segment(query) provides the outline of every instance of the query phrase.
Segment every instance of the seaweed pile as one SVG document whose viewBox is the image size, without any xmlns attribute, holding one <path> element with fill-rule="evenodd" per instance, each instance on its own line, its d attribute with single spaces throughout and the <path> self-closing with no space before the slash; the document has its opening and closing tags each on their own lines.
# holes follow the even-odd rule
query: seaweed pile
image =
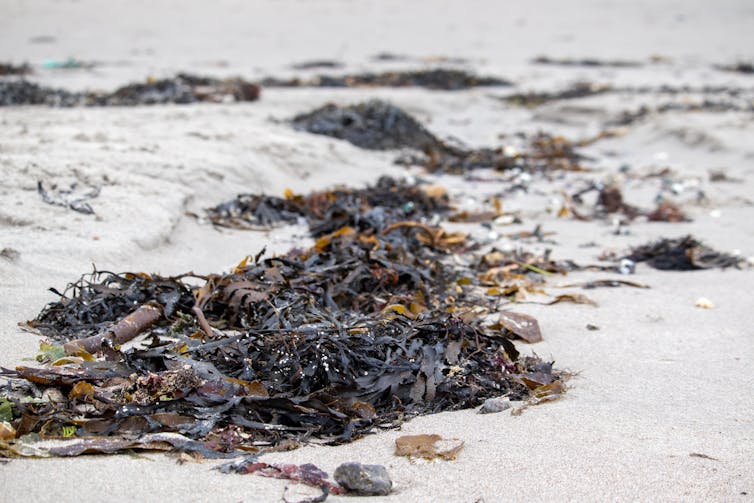
<svg viewBox="0 0 754 503">
<path fill-rule="evenodd" d="M 240 194 L 234 199 L 207 210 L 207 216 L 214 225 L 244 229 L 264 228 L 281 222 L 294 223 L 301 219 L 307 220 L 312 236 L 318 237 L 348 226 L 359 230 L 382 229 L 392 223 L 407 219 L 421 219 L 450 210 L 446 195 L 431 196 L 420 186 L 410 185 L 389 177 L 381 177 L 375 185 L 362 189 L 339 188 L 332 190 L 301 195 L 290 193 L 284 198 L 252 194 Z"/>
<path fill-rule="evenodd" d="M 393 427 L 415 415 L 478 406 L 487 398 L 507 394 L 513 399 L 527 399 L 563 380 L 550 364 L 533 357 L 521 358 L 510 338 L 533 336 L 523 332 L 514 312 L 494 323 L 488 315 L 498 311 L 506 284 L 562 267 L 547 258 L 495 252 L 477 260 L 457 260 L 462 252 L 468 256 L 477 245 L 464 235 L 452 234 L 425 222 L 447 203 L 425 195 L 413 199 L 414 207 L 406 214 L 407 200 L 416 188 L 383 178 L 376 188 L 350 192 L 344 190 L 286 198 L 281 206 L 269 205 L 260 213 L 258 203 L 247 220 L 263 222 L 287 221 L 292 213 L 307 219 L 317 240 L 311 249 L 294 249 L 284 255 L 247 257 L 231 273 L 167 278 L 146 274 L 117 274 L 97 270 L 68 287 L 29 324 L 51 340 L 66 344 L 46 346 L 42 358 L 52 364 L 38 368 L 22 367 L 1 372 L 14 383 L 4 400 L 12 412 L 13 441 L 0 441 L 0 455 L 69 455 L 137 448 L 187 449 L 208 456 L 294 446 L 301 442 L 346 443 L 376 428 Z M 28 447 L 29 433 L 44 438 L 86 437 L 79 442 L 56 450 Z M 239 218 L 237 214 L 219 212 L 214 220 Z M 331 232 L 320 223 L 333 218 L 333 227 L 347 223 Z M 140 333 L 142 342 L 123 344 Z M 339 218 L 358 206 L 358 214 Z"/>
<path fill-rule="evenodd" d="M 332 88 L 353 87 L 420 87 L 429 89 L 453 91 L 478 87 L 503 86 L 511 86 L 510 82 L 499 78 L 478 76 L 462 70 L 439 68 L 435 69 L 408 71 L 399 71 L 375 73 L 370 72 L 343 76 L 321 75 L 308 79 L 293 78 L 289 79 L 267 78 L 262 80 L 261 84 L 265 87 L 328 87 Z"/>
<path fill-rule="evenodd" d="M 420 155 L 410 154 L 398 159 L 397 163 L 421 166 L 432 172 L 462 173 L 474 169 L 485 168 L 503 171 L 512 168 L 517 168 L 535 171 L 558 169 L 567 170 L 582 170 L 580 162 L 585 158 L 577 153 L 573 144 L 562 137 L 541 133 L 533 136 L 526 152 L 512 152 L 502 147 L 469 149 L 449 144 L 428 131 L 417 119 L 401 109 L 387 102 L 379 100 L 371 100 L 367 102 L 346 106 L 330 104 L 292 118 L 292 124 L 295 129 L 345 140 L 361 148 L 376 150 L 399 149 L 403 148 L 419 151 Z"/>
<path fill-rule="evenodd" d="M 672 239 L 666 238 L 634 248 L 625 258 L 637 262 L 645 262 L 652 267 L 661 270 L 687 271 L 716 268 L 741 267 L 747 261 L 743 257 L 719 252 L 707 246 L 692 236 L 688 236 Z"/>
<path fill-rule="evenodd" d="M 66 107 L 79 106 L 131 106 L 175 103 L 182 104 L 201 102 L 255 101 L 259 98 L 260 90 L 259 86 L 239 78 L 217 79 L 184 74 L 179 74 L 172 78 L 166 79 L 150 79 L 143 83 L 129 84 L 109 93 L 97 92 L 73 92 L 41 86 L 27 81 L 0 81 L 0 106 L 31 105 L 42 105 Z"/>
<path fill-rule="evenodd" d="M 442 150 L 446 149 L 443 143 L 425 128 L 411 115 L 399 108 L 387 102 L 379 100 L 371 100 L 366 102 L 344 107 L 333 104 L 328 104 L 310 112 L 298 115 L 291 120 L 295 129 L 345 140 L 361 148 L 379 150 L 410 148 L 422 151 Z"/>
</svg>

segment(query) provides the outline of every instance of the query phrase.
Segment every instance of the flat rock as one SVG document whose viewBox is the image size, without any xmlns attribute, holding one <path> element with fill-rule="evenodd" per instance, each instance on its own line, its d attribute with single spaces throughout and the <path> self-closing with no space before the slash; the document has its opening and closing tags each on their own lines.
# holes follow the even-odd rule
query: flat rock
<svg viewBox="0 0 754 503">
<path fill-rule="evenodd" d="M 349 492 L 361 495 L 388 495 L 392 489 L 392 482 L 385 467 L 381 465 L 364 465 L 360 463 L 352 462 L 347 462 L 337 467 L 334 474 L 335 481 Z"/>
</svg>

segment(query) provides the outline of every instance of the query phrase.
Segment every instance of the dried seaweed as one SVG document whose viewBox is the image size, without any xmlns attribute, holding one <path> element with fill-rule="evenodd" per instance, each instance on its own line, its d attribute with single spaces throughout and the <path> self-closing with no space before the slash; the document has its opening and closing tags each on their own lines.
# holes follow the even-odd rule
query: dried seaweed
<svg viewBox="0 0 754 503">
<path fill-rule="evenodd" d="M 31 73 L 32 69 L 28 64 L 23 64 L 17 65 L 10 63 L 0 63 L 0 76 L 21 75 L 25 75 Z"/>
<path fill-rule="evenodd" d="M 748 75 L 750 74 L 754 74 L 754 65 L 750 62 L 738 62 L 734 64 L 724 65 L 717 65 L 716 68 L 723 71 L 744 74 Z"/>
<path fill-rule="evenodd" d="M 205 448 L 220 452 L 256 451 L 316 439 L 329 443 L 348 442 L 379 427 L 392 427 L 415 415 L 475 407 L 491 396 L 509 395 L 512 399 L 525 399 L 532 393 L 525 376 L 548 374 L 547 383 L 558 382 L 560 375 L 538 359 L 520 358 L 508 334 L 488 323 L 486 315 L 497 307 L 500 295 L 485 292 L 485 281 L 504 289 L 504 277 L 514 272 L 519 279 L 561 269 L 551 260 L 523 254 L 486 256 L 486 260 L 466 267 L 451 258 L 451 254 L 473 250 L 477 245 L 463 235 L 452 234 L 421 221 L 407 219 L 407 202 L 412 202 L 412 218 L 428 217 L 445 206 L 445 200 L 421 194 L 419 189 L 384 179 L 377 186 L 358 191 L 340 190 L 286 198 L 292 207 L 266 215 L 272 222 L 282 220 L 289 210 L 307 220 L 317 240 L 313 247 L 273 257 L 245 259 L 231 273 L 167 278 L 144 274 L 119 274 L 95 271 L 69 287 L 57 302 L 50 303 L 30 325 L 59 343 L 95 336 L 92 353 L 78 350 L 46 367 L 20 367 L 2 372 L 6 377 L 21 379 L 43 389 L 31 401 L 16 393 L 6 394 L 13 403 L 13 425 L 19 437 L 33 432 L 44 438 L 105 437 L 125 449 L 134 444 L 116 442 L 162 432 L 176 432 L 193 442 L 191 450 Z M 149 305 L 159 306 L 160 316 L 129 330 L 129 334 L 145 331 L 141 343 L 118 346 L 125 320 Z M 27 455 L 12 442 L 0 449 L 3 455 Z M 489 274 L 489 267 L 499 267 L 500 276 Z"/>
<path fill-rule="evenodd" d="M 50 190 L 45 189 L 42 181 L 37 181 L 37 192 L 45 203 L 70 209 L 79 213 L 86 214 L 95 214 L 94 210 L 87 201 L 99 197 L 101 187 L 89 187 L 82 190 L 79 188 L 77 183 L 72 184 L 66 188 L 53 185 Z"/>
<path fill-rule="evenodd" d="M 501 171 L 514 168 L 525 169 L 530 171 L 555 169 L 572 170 L 582 170 L 580 163 L 585 157 L 576 152 L 576 146 L 562 137 L 540 133 L 530 137 L 530 145 L 526 152 L 511 151 L 502 147 L 469 149 L 450 144 L 431 133 L 416 119 L 401 109 L 385 101 L 374 100 L 367 102 L 343 107 L 333 104 L 329 104 L 308 113 L 298 115 L 291 120 L 295 129 L 345 140 L 359 147 L 372 150 L 409 149 L 415 152 L 400 157 L 396 162 L 401 164 L 422 166 L 433 172 L 463 173 L 469 170 L 483 168 Z"/>
<path fill-rule="evenodd" d="M 207 216 L 214 225 L 239 228 L 259 228 L 281 223 L 293 223 L 301 219 L 308 221 L 313 235 L 318 237 L 344 227 L 350 227 L 362 230 L 369 229 L 382 230 L 390 224 L 407 219 L 421 219 L 450 210 L 446 195 L 432 196 L 419 186 L 412 185 L 389 177 L 381 177 L 375 185 L 360 189 L 339 188 L 332 190 L 311 193 L 304 196 L 289 193 L 286 198 L 248 194 L 239 195 L 234 199 L 207 210 Z"/>
<path fill-rule="evenodd" d="M 62 89 L 56 89 L 21 80 L 22 81 L 0 81 L 0 106 L 37 105 L 43 105 L 59 107 L 71 107 L 83 104 L 83 97 L 81 93 L 67 91 Z"/>
<path fill-rule="evenodd" d="M 437 68 L 424 70 L 383 72 L 379 73 L 365 73 L 339 76 L 329 75 L 321 75 L 308 79 L 294 78 L 290 79 L 268 78 L 262 80 L 261 84 L 265 87 L 333 87 L 337 88 L 350 87 L 420 87 L 429 89 L 454 91 L 476 87 L 503 86 L 512 85 L 509 81 L 499 78 L 478 76 L 462 70 Z"/>
<path fill-rule="evenodd" d="M 645 262 L 655 269 L 682 271 L 717 268 L 741 267 L 745 261 L 743 257 L 719 252 L 707 247 L 700 241 L 689 235 L 684 237 L 673 239 L 664 238 L 654 242 L 634 248 L 631 253 L 622 258 L 638 262 Z"/>
<path fill-rule="evenodd" d="M 609 85 L 590 82 L 577 82 L 566 88 L 559 91 L 547 92 L 536 92 L 516 93 L 503 97 L 502 100 L 513 105 L 534 108 L 553 101 L 568 100 L 593 96 L 606 93 L 614 89 Z"/>
<path fill-rule="evenodd" d="M 601 68 L 635 68 L 643 66 L 642 62 L 626 60 L 602 60 L 594 58 L 572 59 L 574 58 L 555 58 L 544 56 L 538 56 L 531 61 L 535 64 L 574 67 Z"/>
<path fill-rule="evenodd" d="M 428 131 L 413 117 L 399 108 L 384 101 L 373 100 L 368 102 L 345 107 L 329 104 L 308 113 L 297 115 L 292 121 L 294 128 L 312 133 L 343 139 L 362 148 L 377 150 L 411 148 L 424 151 L 441 148 L 441 142 Z"/>
<path fill-rule="evenodd" d="M 150 79 L 143 83 L 130 84 L 119 88 L 112 92 L 74 92 L 46 87 L 26 81 L 0 81 L 0 106 L 33 105 L 43 105 L 63 107 L 84 106 L 130 106 L 174 103 L 182 104 L 201 102 L 253 101 L 259 99 L 260 89 L 258 85 L 238 78 L 226 79 L 217 79 L 184 74 L 179 74 L 173 78 L 163 79 Z"/>
<path fill-rule="evenodd" d="M 291 68 L 299 70 L 307 70 L 327 68 L 330 69 L 336 69 L 341 68 L 345 65 L 341 62 L 333 60 L 322 59 L 320 60 L 310 60 L 292 64 Z"/>
</svg>

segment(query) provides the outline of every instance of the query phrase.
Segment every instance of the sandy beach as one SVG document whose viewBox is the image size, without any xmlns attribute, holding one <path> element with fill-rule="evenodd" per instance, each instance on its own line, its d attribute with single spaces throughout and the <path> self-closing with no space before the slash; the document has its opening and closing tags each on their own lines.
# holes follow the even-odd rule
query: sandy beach
<svg viewBox="0 0 754 503">
<path fill-rule="evenodd" d="M 512 87 L 443 91 L 414 88 L 263 88 L 260 100 L 250 103 L 54 108 L 43 106 L 0 106 L 0 367 L 33 363 L 41 338 L 18 327 L 55 298 L 49 287 L 60 289 L 92 269 L 170 274 L 222 272 L 265 246 L 270 254 L 312 244 L 303 225 L 258 232 L 217 228 L 191 216 L 241 193 L 307 192 L 343 184 L 361 187 L 383 175 L 423 177 L 446 187 L 456 204 L 473 204 L 489 194 L 503 194 L 503 208 L 523 222 L 473 231 L 498 247 L 517 245 L 507 235 L 541 226 L 553 242 L 517 242 L 536 252 L 550 247 L 555 258 L 591 265 L 605 252 L 620 252 L 658 238 L 691 235 L 719 251 L 754 258 L 754 76 L 718 67 L 754 61 L 754 5 L 744 1 L 706 2 L 432 2 L 262 1 L 178 2 L 0 1 L 0 61 L 33 65 L 32 82 L 72 90 L 113 89 L 126 83 L 183 72 L 246 79 L 436 67 L 451 64 L 475 73 L 509 79 Z M 599 305 L 515 305 L 512 309 L 538 318 L 545 341 L 517 346 L 575 374 L 564 397 L 513 416 L 508 412 L 481 415 L 469 410 L 418 417 L 400 427 L 336 447 L 308 445 L 293 451 L 264 455 L 265 462 L 313 463 L 329 473 L 346 460 L 386 466 L 393 480 L 394 493 L 368 501 L 751 501 L 754 496 L 754 304 L 752 268 L 662 272 L 640 263 L 629 278 L 651 288 L 559 289 L 557 285 L 606 278 L 605 272 L 579 272 L 548 280 L 548 292 L 583 292 Z M 545 132 L 579 142 L 611 128 L 616 134 L 580 147 L 587 170 L 532 178 L 529 191 L 506 192 L 512 182 L 502 173 L 477 178 L 428 174 L 422 168 L 395 165 L 396 151 L 367 151 L 340 140 L 293 130 L 287 120 L 329 102 L 350 104 L 378 98 L 407 110 L 437 136 L 473 147 L 507 145 L 520 133 Z M 175 456 L 151 454 L 13 460 L 0 464 L 0 501 L 280 501 L 287 481 L 218 473 L 214 461 L 178 463 Z M 649 209 L 663 190 L 691 218 L 690 222 L 648 222 L 639 218 L 617 231 L 611 218 L 583 221 L 558 215 L 567 194 L 589 182 L 619 184 L 628 203 Z M 466 445 L 455 461 L 412 462 L 394 455 L 395 438 L 421 432 L 462 439 Z M 516 92 L 560 90 L 580 80 L 630 90 L 520 107 L 500 99 Z M 100 189 L 90 216 L 44 203 L 36 191 L 38 183 Z M 635 66 L 569 66 L 531 63 L 537 56 L 638 62 Z M 683 107 L 721 98 L 709 88 L 739 89 L 729 109 Z M 671 103 L 675 106 L 623 125 L 611 126 L 624 112 Z M 89 69 L 43 69 L 43 61 L 71 58 L 98 63 Z M 340 70 L 294 70 L 291 64 L 324 59 L 343 63 Z M 380 52 L 407 56 L 399 62 L 374 60 Z M 694 305 L 701 296 L 715 304 L 710 310 Z M 685 88 L 673 94 L 635 89 Z"/>
</svg>

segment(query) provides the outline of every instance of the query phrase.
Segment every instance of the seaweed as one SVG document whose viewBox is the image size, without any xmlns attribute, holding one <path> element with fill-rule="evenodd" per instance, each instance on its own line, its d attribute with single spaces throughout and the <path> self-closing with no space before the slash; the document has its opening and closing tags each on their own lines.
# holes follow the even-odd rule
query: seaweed
<svg viewBox="0 0 754 503">
<path fill-rule="evenodd" d="M 365 73 L 339 76 L 329 75 L 320 75 L 310 79 L 291 78 L 293 79 L 266 78 L 261 81 L 262 86 L 267 87 L 332 87 L 336 88 L 353 87 L 419 87 L 436 90 L 454 91 L 478 87 L 503 86 L 511 86 L 510 82 L 501 78 L 479 76 L 460 70 L 454 69 L 437 68 L 433 69 L 408 71 L 396 71 L 376 73 L 369 72 Z"/>
<path fill-rule="evenodd" d="M 506 395 L 513 399 L 527 399 L 532 393 L 525 376 L 547 374 L 547 383 L 559 382 L 561 374 L 536 358 L 521 358 L 509 338 L 519 334 L 489 322 L 487 315 L 496 311 L 502 296 L 486 289 L 490 284 L 502 288 L 514 276 L 521 286 L 548 271 L 566 270 L 551 260 L 521 253 L 489 255 L 482 262 L 457 262 L 455 254 L 472 252 L 478 245 L 464 235 L 452 234 L 427 222 L 446 206 L 446 199 L 423 194 L 416 188 L 383 178 L 375 187 L 351 191 L 344 189 L 285 198 L 291 206 L 265 214 L 269 222 L 285 221 L 287 213 L 301 215 L 317 240 L 312 247 L 265 258 L 263 253 L 247 258 L 229 273 L 168 278 L 146 274 L 118 274 L 97 270 L 75 282 L 29 324 L 54 341 L 61 342 L 66 355 L 47 366 L 2 370 L 3 376 L 29 383 L 31 391 L 4 393 L 11 402 L 16 440 L 0 444 L 0 455 L 70 455 L 92 451 L 109 452 L 136 447 L 184 450 L 206 456 L 273 449 L 314 441 L 335 444 L 351 441 L 378 428 L 393 428 L 415 415 L 480 406 L 489 397 Z M 31 433 L 44 438 L 93 438 L 92 443 L 57 451 L 30 449 L 23 439 Z M 149 437 L 171 433 L 176 437 Z"/>
<path fill-rule="evenodd" d="M 261 228 L 280 223 L 294 223 L 300 219 L 308 220 L 313 236 L 318 237 L 344 227 L 381 230 L 390 224 L 401 220 L 423 218 L 447 212 L 449 208 L 446 195 L 434 197 L 418 186 L 388 177 L 381 177 L 374 185 L 361 189 L 337 188 L 333 190 L 314 192 L 304 196 L 297 196 L 290 192 L 286 198 L 249 194 L 241 194 L 234 199 L 207 210 L 208 219 L 215 225 L 238 228 Z"/>
<path fill-rule="evenodd" d="M 599 84 L 591 82 L 577 82 L 562 90 L 551 92 L 535 92 L 517 93 L 506 96 L 500 99 L 506 102 L 514 105 L 534 108 L 553 101 L 568 100 L 593 96 L 606 93 L 613 90 L 612 86 L 605 84 Z"/>
<path fill-rule="evenodd" d="M 530 171 L 555 169 L 572 170 L 583 170 L 579 162 L 586 158 L 576 152 L 575 145 L 562 137 L 539 133 L 530 137 L 528 150 L 524 152 L 512 152 L 503 147 L 470 149 L 450 144 L 431 133 L 414 117 L 390 103 L 378 100 L 347 106 L 329 104 L 309 112 L 294 117 L 291 122 L 295 129 L 345 140 L 359 147 L 372 150 L 409 149 L 413 152 L 400 157 L 395 161 L 400 164 L 422 166 L 433 172 L 463 173 L 469 170 L 485 168 L 501 171 L 514 168 L 526 169 Z"/>
<path fill-rule="evenodd" d="M 626 60 L 602 60 L 594 58 L 572 59 L 574 58 L 553 58 L 545 56 L 538 56 L 531 61 L 535 64 L 574 67 L 601 68 L 635 68 L 643 66 L 642 62 Z"/>
<path fill-rule="evenodd" d="M 749 75 L 754 73 L 754 64 L 750 62 L 741 62 L 743 61 L 732 64 L 724 65 L 717 65 L 716 68 L 722 71 L 744 74 Z"/>
<path fill-rule="evenodd" d="M 62 107 L 87 106 L 130 106 L 174 103 L 183 104 L 199 102 L 254 101 L 259 98 L 260 90 L 258 85 L 238 78 L 226 79 L 217 79 L 186 74 L 179 74 L 172 78 L 164 79 L 149 79 L 143 83 L 134 83 L 119 88 L 112 92 L 74 92 L 42 86 L 26 81 L 0 81 L 0 106 L 35 105 L 44 105 Z"/>
<path fill-rule="evenodd" d="M 17 65 L 10 63 L 0 63 L 0 76 L 23 75 L 29 74 L 32 70 L 28 64 L 23 64 Z"/>
<path fill-rule="evenodd" d="M 741 267 L 745 261 L 743 257 L 720 252 L 708 247 L 692 236 L 688 235 L 683 237 L 672 239 L 665 238 L 632 249 L 630 253 L 622 257 L 637 262 L 645 262 L 652 267 L 661 270 L 685 271 L 716 268 Z"/>
<path fill-rule="evenodd" d="M 295 129 L 345 140 L 361 148 L 376 150 L 411 148 L 423 151 L 427 150 L 442 149 L 442 142 L 423 127 L 414 117 L 392 104 L 377 100 L 344 107 L 328 104 L 311 112 L 298 115 L 291 120 Z"/>
</svg>

